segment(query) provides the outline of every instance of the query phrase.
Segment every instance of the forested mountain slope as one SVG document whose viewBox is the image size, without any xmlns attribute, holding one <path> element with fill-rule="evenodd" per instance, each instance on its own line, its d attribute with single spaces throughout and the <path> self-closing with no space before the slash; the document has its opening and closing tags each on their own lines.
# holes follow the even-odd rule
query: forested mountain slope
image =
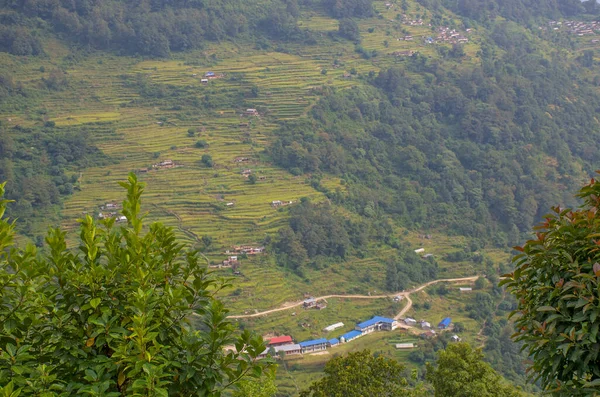
<svg viewBox="0 0 600 397">
<path fill-rule="evenodd" d="M 394 292 L 436 278 L 505 272 L 509 247 L 522 241 L 553 204 L 577 205 L 572 194 L 599 165 L 600 123 L 596 115 L 600 101 L 599 26 L 593 24 L 599 10 L 594 2 L 564 1 L 337 0 L 186 1 L 4 0 L 0 4 L 0 180 L 7 180 L 7 196 L 15 201 L 8 210 L 22 236 L 42 246 L 46 225 L 59 223 L 71 230 L 82 213 L 112 217 L 120 197 L 117 183 L 133 170 L 147 183 L 149 217 L 174 227 L 179 235 L 200 249 L 214 267 L 242 246 L 265 247 L 266 254 L 240 256 L 239 273 L 225 299 L 234 312 L 265 309 L 302 298 L 302 294 Z M 523 384 L 517 345 L 503 349 L 511 325 L 497 322 L 514 304 L 490 284 L 481 296 L 455 296 L 454 316 L 468 325 L 470 342 L 485 344 L 490 360 L 516 383 Z M 450 298 L 439 291 L 428 291 L 411 316 L 434 316 L 429 308 Z M 317 337 L 318 331 L 288 316 L 273 321 L 292 334 Z M 412 360 L 418 366 L 445 342 L 428 343 Z M 395 311 L 388 303 L 372 303 L 356 311 Z M 270 332 L 276 327 L 264 319 L 245 325 Z M 342 308 L 338 313 L 346 322 L 359 321 L 357 313 Z M 423 245 L 430 257 L 414 253 Z M 216 270 L 230 276 L 232 268 Z"/>
</svg>

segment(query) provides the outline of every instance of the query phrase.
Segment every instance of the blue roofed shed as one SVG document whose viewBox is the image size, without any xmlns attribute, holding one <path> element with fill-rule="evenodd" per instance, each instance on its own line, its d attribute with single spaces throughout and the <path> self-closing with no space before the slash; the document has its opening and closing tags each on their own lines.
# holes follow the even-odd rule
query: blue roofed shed
<svg viewBox="0 0 600 397">
<path fill-rule="evenodd" d="M 345 334 L 340 337 L 340 341 L 343 343 L 348 342 L 361 336 L 362 336 L 362 332 L 357 330 L 353 330 Z"/>
<path fill-rule="evenodd" d="M 303 353 L 324 350 L 328 347 L 328 340 L 324 338 L 320 338 L 322 339 L 312 340 L 301 342 L 299 344 L 302 348 Z"/>
<path fill-rule="evenodd" d="M 438 324 L 438 328 L 443 329 L 445 329 L 449 327 L 451 323 L 451 319 L 450 317 L 446 317 Z"/>
<path fill-rule="evenodd" d="M 329 340 L 329 344 L 331 347 L 336 346 L 341 342 L 336 338 L 334 338 Z"/>
</svg>

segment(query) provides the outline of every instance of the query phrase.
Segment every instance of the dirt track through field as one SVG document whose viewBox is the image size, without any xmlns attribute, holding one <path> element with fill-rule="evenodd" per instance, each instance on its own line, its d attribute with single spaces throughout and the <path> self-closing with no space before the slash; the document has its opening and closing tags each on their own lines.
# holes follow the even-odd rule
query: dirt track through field
<svg viewBox="0 0 600 397">
<path fill-rule="evenodd" d="M 393 319 L 399 320 L 405 313 L 409 311 L 412 306 L 412 301 L 409 294 L 418 292 L 432 285 L 443 282 L 453 283 L 458 282 L 474 282 L 480 276 L 472 276 L 470 277 L 445 279 L 440 279 L 431 281 L 409 290 L 392 294 L 382 295 L 335 295 L 337 294 L 317 297 L 314 299 L 318 301 L 333 298 L 367 299 L 375 299 L 390 298 L 398 296 L 402 296 L 406 299 L 407 303 L 402 309 Z M 299 302 L 287 303 L 280 307 L 252 314 L 236 315 L 228 316 L 228 318 L 234 319 L 238 319 L 258 317 L 265 315 L 298 307 L 303 305 L 303 301 L 297 301 Z"/>
</svg>

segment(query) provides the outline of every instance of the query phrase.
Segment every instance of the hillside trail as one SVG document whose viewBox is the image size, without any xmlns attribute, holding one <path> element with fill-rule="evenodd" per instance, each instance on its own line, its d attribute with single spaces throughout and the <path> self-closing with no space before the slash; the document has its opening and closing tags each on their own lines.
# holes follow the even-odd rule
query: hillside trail
<svg viewBox="0 0 600 397">
<path fill-rule="evenodd" d="M 402 296 L 407 300 L 407 304 L 402 309 L 394 318 L 397 320 L 410 310 L 413 303 L 409 296 L 412 293 L 418 292 L 432 285 L 442 282 L 448 282 L 452 283 L 457 282 L 473 282 L 480 276 L 473 276 L 469 277 L 433 280 L 406 291 L 383 295 L 345 295 L 339 294 L 327 295 L 313 298 L 317 301 L 332 298 L 370 299 L 376 299 L 389 298 L 397 296 Z M 252 314 L 238 315 L 233 315 L 227 317 L 233 319 L 253 318 L 277 312 L 286 310 L 304 305 L 302 300 L 297 302 L 287 303 L 280 307 Z"/>
</svg>

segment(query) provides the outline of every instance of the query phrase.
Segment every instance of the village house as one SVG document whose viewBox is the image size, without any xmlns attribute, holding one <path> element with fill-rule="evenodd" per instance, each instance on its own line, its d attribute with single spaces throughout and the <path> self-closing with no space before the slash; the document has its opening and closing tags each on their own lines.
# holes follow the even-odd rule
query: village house
<svg viewBox="0 0 600 397">
<path fill-rule="evenodd" d="M 325 303 L 318 303 L 315 305 L 315 309 L 320 310 L 322 310 L 326 308 L 327 306 L 327 304 Z"/>
<path fill-rule="evenodd" d="M 424 248 L 420 248 L 413 251 L 418 254 L 425 252 L 425 249 Z"/>
<path fill-rule="evenodd" d="M 274 347 L 293 344 L 293 340 L 291 336 L 286 335 L 282 336 L 274 337 L 270 339 L 269 340 L 267 344 L 268 347 Z"/>
<path fill-rule="evenodd" d="M 432 330 L 430 330 L 420 334 L 419 336 L 424 339 L 431 339 L 435 337 L 436 336 L 436 332 Z"/>
<path fill-rule="evenodd" d="M 396 349 L 412 349 L 415 347 L 414 344 L 415 343 L 399 343 L 395 345 Z"/>
<path fill-rule="evenodd" d="M 451 322 L 451 318 L 450 317 L 446 317 L 438 324 L 438 328 L 441 329 L 446 329 L 450 326 Z"/>
<path fill-rule="evenodd" d="M 208 84 L 208 79 L 201 79 L 201 83 L 204 84 Z"/>
<path fill-rule="evenodd" d="M 339 345 L 340 343 L 339 339 L 335 338 L 328 340 L 329 347 L 334 347 Z"/>
<path fill-rule="evenodd" d="M 245 169 L 241 172 L 241 176 L 242 175 L 247 178 L 252 172 L 252 170 L 250 169 Z"/>
<path fill-rule="evenodd" d="M 303 302 L 303 307 L 306 308 L 311 308 L 316 306 L 317 302 L 314 298 L 311 297 L 306 299 Z"/>
<path fill-rule="evenodd" d="M 293 355 L 302 354 L 302 347 L 298 344 L 289 344 L 287 345 L 278 346 L 274 347 L 269 347 L 258 356 L 259 359 L 266 358 L 271 350 L 271 348 L 274 350 L 276 357 L 280 352 L 284 352 L 286 356 L 289 355 Z"/>
<path fill-rule="evenodd" d="M 415 319 L 411 318 L 405 318 L 404 321 L 406 325 L 413 326 L 417 324 L 415 323 L 417 323 Z"/>
<path fill-rule="evenodd" d="M 258 116 L 259 114 L 257 110 L 257 109 L 250 108 L 245 111 L 246 116 L 247 115 L 252 116 Z"/>
<path fill-rule="evenodd" d="M 420 324 L 420 326 L 421 328 L 426 330 L 431 329 L 431 324 L 429 322 L 425 321 L 421 321 Z"/>
<path fill-rule="evenodd" d="M 461 339 L 458 335 L 454 335 L 451 337 L 451 341 L 454 342 L 460 342 L 461 340 Z"/>
<path fill-rule="evenodd" d="M 239 265 L 238 257 L 236 256 L 229 256 L 228 259 L 224 260 L 222 263 L 223 266 L 235 266 Z"/>
<path fill-rule="evenodd" d="M 217 75 L 213 72 L 209 71 L 205 73 L 205 78 L 215 78 L 216 76 Z"/>
<path fill-rule="evenodd" d="M 159 163 L 152 165 L 152 168 L 174 168 L 176 165 L 174 161 L 169 159 L 165 160 L 164 160 Z"/>
<path fill-rule="evenodd" d="M 397 320 L 376 316 L 371 319 L 360 323 L 356 326 L 355 330 L 359 331 L 363 334 L 371 333 L 371 332 L 379 330 L 394 330 L 399 326 Z"/>
<path fill-rule="evenodd" d="M 324 338 L 320 338 L 322 339 L 312 340 L 301 342 L 299 344 L 302 349 L 302 353 L 307 353 L 325 350 L 327 349 L 329 341 Z"/>
<path fill-rule="evenodd" d="M 460 287 L 459 290 L 461 292 L 471 292 L 472 290 L 472 288 L 470 287 Z"/>
</svg>

